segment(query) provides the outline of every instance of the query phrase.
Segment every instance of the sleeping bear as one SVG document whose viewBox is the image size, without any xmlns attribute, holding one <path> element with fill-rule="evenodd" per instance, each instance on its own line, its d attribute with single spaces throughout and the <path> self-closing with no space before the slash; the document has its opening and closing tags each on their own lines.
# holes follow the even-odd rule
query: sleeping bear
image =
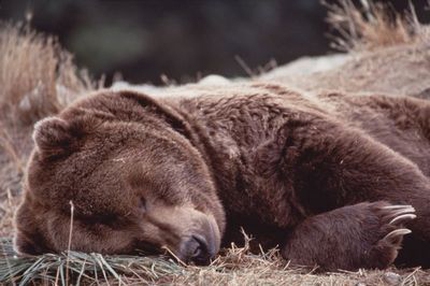
<svg viewBox="0 0 430 286">
<path fill-rule="evenodd" d="M 386 268 L 395 261 L 401 265 L 430 265 L 430 103 L 422 99 L 376 95 L 355 95 L 326 92 L 311 94 L 293 90 L 281 85 L 262 82 L 250 82 L 209 86 L 174 88 L 157 97 L 130 90 L 102 90 L 78 100 L 56 116 L 46 118 L 37 123 L 33 135 L 35 146 L 27 167 L 23 199 L 15 218 L 15 248 L 19 253 L 34 254 L 71 250 L 109 254 L 151 254 L 168 252 L 181 261 L 198 265 L 209 264 L 221 247 L 237 239 L 237 232 L 241 227 L 266 247 L 279 246 L 283 257 L 300 265 L 318 265 L 325 270 L 369 268 Z"/>
</svg>

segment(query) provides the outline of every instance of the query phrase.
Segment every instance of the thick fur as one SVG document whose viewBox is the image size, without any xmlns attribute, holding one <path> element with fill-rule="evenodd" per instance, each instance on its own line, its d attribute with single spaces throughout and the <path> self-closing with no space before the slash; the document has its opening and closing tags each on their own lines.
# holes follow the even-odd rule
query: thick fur
<svg viewBox="0 0 430 286">
<path fill-rule="evenodd" d="M 376 95 L 364 96 L 329 93 L 311 95 L 293 91 L 283 86 L 260 82 L 207 87 L 187 90 L 157 99 L 131 91 L 101 91 L 73 104 L 56 117 L 44 119 L 36 125 L 34 136 L 36 146 L 27 169 L 24 199 L 16 215 L 16 249 L 23 253 L 58 252 L 67 249 L 72 230 L 71 249 L 109 253 L 130 253 L 136 251 L 158 251 L 167 248 L 182 261 L 205 264 L 215 255 L 221 244 L 234 240 L 240 226 L 267 246 L 281 245 L 282 255 L 296 263 L 311 265 L 318 264 L 325 270 L 368 268 L 385 268 L 395 260 L 404 235 L 412 230 L 398 263 L 430 265 L 430 182 L 430 105 L 427 101 L 411 98 Z"/>
</svg>

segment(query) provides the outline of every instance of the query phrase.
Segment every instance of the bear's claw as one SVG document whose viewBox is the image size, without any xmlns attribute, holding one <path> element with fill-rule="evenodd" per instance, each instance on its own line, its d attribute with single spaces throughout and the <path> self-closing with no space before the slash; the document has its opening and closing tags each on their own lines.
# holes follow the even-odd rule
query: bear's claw
<svg viewBox="0 0 430 286">
<path fill-rule="evenodd" d="M 416 218 L 417 216 L 414 214 L 404 214 L 399 216 L 398 216 L 392 219 L 389 223 L 390 224 L 394 224 L 396 222 L 400 222 L 406 220 L 411 220 Z"/>
<path fill-rule="evenodd" d="M 384 209 L 397 209 L 410 208 L 414 210 L 414 208 L 410 205 L 390 205 L 382 207 Z"/>
<path fill-rule="evenodd" d="M 397 229 L 392 231 L 386 235 L 383 239 L 384 240 L 388 240 L 397 236 L 402 236 L 408 234 L 410 234 L 412 231 L 408 229 L 404 228 L 400 229 Z"/>
<path fill-rule="evenodd" d="M 416 215 L 414 214 L 415 210 L 411 205 L 392 205 L 388 206 L 385 206 L 381 208 L 388 211 L 390 211 L 388 215 L 387 216 L 391 219 L 389 223 L 391 225 L 397 223 L 397 224 L 405 221 L 406 220 L 411 220 L 416 218 Z"/>
<path fill-rule="evenodd" d="M 388 248 L 392 250 L 391 251 L 399 249 L 401 243 L 404 235 L 410 234 L 412 231 L 409 229 L 404 227 L 405 223 L 416 218 L 415 209 L 410 205 L 390 205 L 379 208 L 382 212 L 382 219 L 381 223 L 382 231 L 383 237 L 378 243 L 379 246 L 386 245 L 380 249 Z M 393 253 L 395 258 L 398 253 Z"/>
<path fill-rule="evenodd" d="M 379 235 L 376 235 L 377 239 L 369 252 L 370 253 L 369 258 L 375 261 L 369 266 L 376 268 L 383 269 L 389 266 L 395 259 L 397 257 L 398 251 L 401 247 L 403 236 L 411 233 L 412 231 L 403 225 L 416 218 L 415 209 L 410 205 L 386 205 L 382 204 L 376 204 L 376 213 L 379 217 L 380 223 Z"/>
</svg>

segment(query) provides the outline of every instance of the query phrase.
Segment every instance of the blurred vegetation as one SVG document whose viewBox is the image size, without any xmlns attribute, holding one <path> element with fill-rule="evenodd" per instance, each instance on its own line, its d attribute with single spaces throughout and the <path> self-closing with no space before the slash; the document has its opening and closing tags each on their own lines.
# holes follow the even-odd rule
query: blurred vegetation
<svg viewBox="0 0 430 286">
<path fill-rule="evenodd" d="M 216 73 L 231 77 L 247 75 L 235 58 L 237 55 L 251 68 L 261 67 L 274 58 L 280 65 L 303 55 L 319 55 L 329 52 L 329 41 L 325 36 L 328 31 L 328 26 L 325 22 L 326 10 L 318 0 L 269 0 L 265 1 L 255 0 L 145 0 L 141 1 L 49 0 L 0 0 L 0 19 L 12 19 L 16 21 L 30 19 L 33 27 L 37 30 L 57 35 L 61 44 L 75 55 L 78 65 L 87 67 L 96 77 L 106 73 L 108 82 L 112 80 L 115 73 L 119 72 L 126 80 L 137 83 L 150 82 L 157 84 L 161 83 L 160 75 L 164 74 L 169 78 L 182 82 L 192 80 L 211 73 Z M 396 10 L 405 10 L 408 6 L 408 1 L 404 0 L 391 1 Z M 412 0 L 418 11 L 427 12 L 423 8 L 428 0 Z M 426 22 L 425 15 L 418 15 L 422 22 Z"/>
</svg>

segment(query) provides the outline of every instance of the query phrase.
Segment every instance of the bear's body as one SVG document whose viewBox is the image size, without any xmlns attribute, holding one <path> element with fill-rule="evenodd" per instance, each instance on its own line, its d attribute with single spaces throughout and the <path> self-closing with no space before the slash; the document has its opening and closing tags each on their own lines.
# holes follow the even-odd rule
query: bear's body
<svg viewBox="0 0 430 286">
<path fill-rule="evenodd" d="M 16 247 L 20 252 L 35 253 L 67 249 L 71 216 L 73 220 L 72 249 L 108 253 L 129 253 L 137 249 L 154 251 L 167 246 L 181 260 L 205 264 L 218 250 L 222 239 L 226 243 L 233 239 L 238 228 L 242 226 L 259 241 L 269 246 L 279 244 L 283 255 L 294 262 L 302 264 L 318 264 L 326 270 L 386 267 L 395 260 L 403 236 L 411 230 L 411 248 L 404 250 L 407 263 L 430 263 L 430 259 L 424 248 L 430 244 L 430 141 L 430 105 L 427 101 L 410 98 L 394 98 L 383 96 L 358 96 L 329 93 L 316 96 L 294 92 L 280 85 L 260 83 L 243 83 L 193 89 L 198 96 L 187 96 L 187 90 L 157 99 L 129 91 L 115 92 L 103 91 L 74 103 L 57 117 L 43 120 L 36 127 L 34 136 L 36 147 L 28 166 L 24 200 L 16 216 Z M 424 255 L 418 258 L 416 251 Z"/>
</svg>

